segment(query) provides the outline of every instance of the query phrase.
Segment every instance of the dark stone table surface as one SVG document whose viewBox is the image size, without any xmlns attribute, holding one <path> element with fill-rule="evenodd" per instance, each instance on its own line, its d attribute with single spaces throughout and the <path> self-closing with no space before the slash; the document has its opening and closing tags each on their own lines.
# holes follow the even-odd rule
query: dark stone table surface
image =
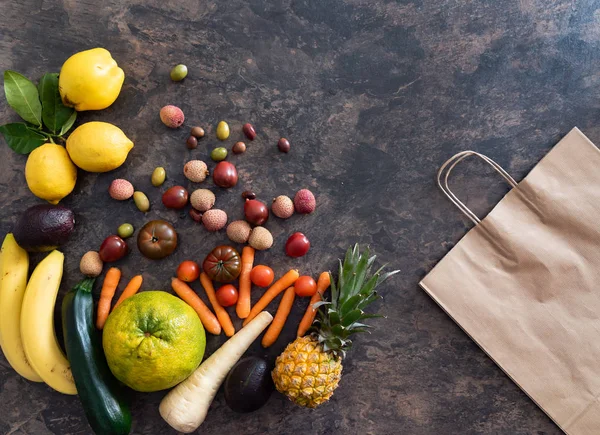
<svg viewBox="0 0 600 435">
<path fill-rule="evenodd" d="M 218 204 L 234 218 L 242 216 L 241 190 L 252 187 L 263 200 L 307 186 L 316 193 L 318 206 L 314 215 L 267 223 L 277 239 L 272 250 L 257 255 L 257 261 L 272 264 L 279 274 L 294 265 L 310 275 L 336 266 L 336 260 L 353 243 L 369 244 L 381 261 L 402 272 L 381 289 L 385 300 L 372 307 L 388 317 L 373 320 L 373 334 L 359 337 L 345 362 L 342 383 L 329 403 L 313 411 L 298 408 L 276 393 L 260 411 L 242 416 L 229 411 L 219 391 L 199 434 L 557 434 L 561 432 L 429 298 L 417 283 L 471 226 L 441 194 L 433 181 L 438 167 L 454 153 L 468 148 L 486 153 L 520 180 L 566 132 L 576 125 L 600 144 L 600 3 L 592 1 L 542 0 L 350 0 L 222 1 L 188 0 L 83 1 L 5 0 L 0 7 L 0 67 L 16 70 L 36 80 L 46 72 L 58 72 L 67 56 L 98 45 L 109 49 L 127 75 L 119 98 L 108 110 L 81 113 L 78 122 L 98 120 L 116 123 L 136 144 L 125 164 L 113 172 L 98 175 L 80 172 L 75 192 L 62 202 L 77 213 L 77 230 L 65 247 L 66 270 L 58 301 L 79 278 L 78 259 L 126 221 L 139 228 L 146 220 L 161 217 L 175 224 L 182 240 L 175 255 L 157 264 L 141 257 L 135 248 L 120 265 L 126 278 L 143 272 L 145 289 L 167 289 L 177 264 L 184 259 L 200 260 L 215 244 L 227 241 L 224 233 L 210 234 L 179 212 L 165 210 L 160 203 L 161 189 L 152 188 L 148 177 L 155 166 L 166 166 L 169 178 L 165 186 L 187 183 L 180 169 L 190 158 L 206 159 L 215 144 L 214 125 L 225 118 L 234 130 L 227 147 L 240 138 L 241 124 L 252 121 L 260 135 L 244 155 L 234 157 L 242 180 L 233 191 L 218 191 Z M 43 385 L 22 380 L 0 357 L 0 434 L 81 434 L 90 432 L 77 398 L 62 395 Z M 0 149 L 0 229 L 6 234 L 24 208 L 41 202 L 28 191 L 24 177 L 25 157 L 14 153 L 3 143 Z M 452 182 L 458 192 L 480 216 L 488 211 L 507 190 L 489 170 L 473 162 L 463 166 Z M 156 409 L 165 392 L 135 395 L 133 434 L 172 433 Z M 172 132 L 159 123 L 158 111 L 164 104 L 178 104 L 186 113 L 186 127 L 197 123 L 210 131 L 197 150 L 189 152 L 184 145 L 188 127 Z M 106 193 L 110 181 L 122 176 L 149 195 L 154 207 L 145 217 L 130 203 L 116 203 Z M 274 358 L 292 337 L 307 300 L 296 300 L 290 324 L 276 344 L 266 352 L 256 343 L 247 353 Z M 286 236 L 294 231 L 304 231 L 314 244 L 307 258 L 292 260 L 282 254 Z M 183 83 L 172 83 L 168 76 L 171 66 L 184 62 L 191 71 Z M 281 135 L 289 138 L 293 149 L 287 156 L 277 152 L 276 143 Z M 0 123 L 12 121 L 16 116 L 1 99 Z M 209 336 L 207 350 L 212 353 L 225 339 Z"/>
</svg>

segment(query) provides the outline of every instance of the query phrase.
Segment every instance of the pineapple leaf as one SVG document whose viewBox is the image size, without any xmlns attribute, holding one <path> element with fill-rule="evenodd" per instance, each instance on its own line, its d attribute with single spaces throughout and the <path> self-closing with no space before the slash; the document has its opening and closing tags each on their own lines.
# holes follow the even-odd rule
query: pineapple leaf
<svg viewBox="0 0 600 435">
<path fill-rule="evenodd" d="M 356 309 L 356 310 L 351 311 L 347 314 L 342 316 L 342 324 L 344 327 L 348 327 L 360 319 L 364 318 L 363 317 L 364 312 L 361 310 Z"/>
<path fill-rule="evenodd" d="M 334 340 L 338 340 L 340 345 L 343 345 L 343 341 L 340 337 L 344 337 L 346 336 L 346 332 L 342 326 L 338 324 L 334 324 L 332 328 L 332 332 L 335 336 Z"/>
<path fill-rule="evenodd" d="M 396 270 L 392 271 L 382 274 L 378 281 L 378 285 L 382 284 L 384 282 L 392 276 L 400 272 L 400 270 Z"/>
<path fill-rule="evenodd" d="M 353 332 L 355 332 L 360 328 L 371 328 L 372 326 L 365 324 L 357 322 L 356 322 L 350 326 Z"/>
<path fill-rule="evenodd" d="M 354 333 L 363 333 L 365 332 L 371 334 L 371 333 L 368 329 L 364 328 L 358 328 L 351 331 Z"/>
<path fill-rule="evenodd" d="M 369 249 L 367 248 L 366 252 L 359 256 L 359 260 L 356 266 L 355 271 L 352 282 L 352 286 L 349 292 L 349 295 L 352 296 L 356 295 L 361 289 L 364 282 L 365 277 L 368 271 Z"/>
<path fill-rule="evenodd" d="M 334 310 L 330 309 L 328 311 L 329 319 L 330 323 L 334 326 L 338 325 L 340 322 L 340 317 L 338 312 Z"/>
<path fill-rule="evenodd" d="M 325 305 L 330 305 L 333 303 L 329 301 L 320 301 L 315 303 L 312 306 L 313 309 L 317 309 L 322 306 Z"/>
<path fill-rule="evenodd" d="M 356 308 L 363 298 L 359 293 L 358 295 L 354 295 L 348 299 L 344 302 L 340 309 L 343 317 L 344 313 L 348 313 Z"/>
<path fill-rule="evenodd" d="M 331 285 L 330 283 L 331 289 L 331 302 L 332 308 L 336 308 L 338 304 L 338 287 L 336 286 L 335 281 L 331 275 L 330 273 L 330 279 Z"/>
</svg>

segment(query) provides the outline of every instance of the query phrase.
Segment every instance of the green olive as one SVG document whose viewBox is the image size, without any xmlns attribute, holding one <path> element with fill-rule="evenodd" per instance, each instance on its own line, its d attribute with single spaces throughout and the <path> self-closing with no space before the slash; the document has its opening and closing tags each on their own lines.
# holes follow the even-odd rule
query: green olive
<svg viewBox="0 0 600 435">
<path fill-rule="evenodd" d="M 147 212 L 150 208 L 150 204 L 149 200 L 145 194 L 143 192 L 139 191 L 135 191 L 133 195 L 134 202 L 138 209 L 143 212 Z"/>
<path fill-rule="evenodd" d="M 227 149 L 223 147 L 219 147 L 214 149 L 213 149 L 210 156 L 213 160 L 218 162 L 224 160 L 227 156 Z"/>
<path fill-rule="evenodd" d="M 151 182 L 153 186 L 157 187 L 161 186 L 164 182 L 166 178 L 166 172 L 164 168 L 162 167 L 158 167 L 154 169 L 154 170 L 151 177 Z"/>
<path fill-rule="evenodd" d="M 184 79 L 187 75 L 188 71 L 186 66 L 182 64 L 179 64 L 172 69 L 170 73 L 170 76 L 173 81 L 180 81 Z"/>
<path fill-rule="evenodd" d="M 124 239 L 132 236 L 134 232 L 134 228 L 131 224 L 127 223 L 123 223 L 125 224 L 120 225 L 117 230 L 117 234 L 122 238 Z"/>
<path fill-rule="evenodd" d="M 230 131 L 228 124 L 224 121 L 220 121 L 217 126 L 216 133 L 217 138 L 222 141 L 226 140 L 229 137 Z"/>
</svg>

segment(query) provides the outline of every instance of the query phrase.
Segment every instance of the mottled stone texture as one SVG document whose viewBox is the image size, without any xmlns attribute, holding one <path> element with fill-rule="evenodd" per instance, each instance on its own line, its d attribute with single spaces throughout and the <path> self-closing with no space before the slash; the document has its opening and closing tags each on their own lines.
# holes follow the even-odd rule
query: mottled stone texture
<svg viewBox="0 0 600 435">
<path fill-rule="evenodd" d="M 191 158 L 207 159 L 216 142 L 213 129 L 220 119 L 228 120 L 233 131 L 228 147 L 241 138 L 241 124 L 252 121 L 259 135 L 243 155 L 233 157 L 242 180 L 232 191 L 217 191 L 217 203 L 233 220 L 242 216 L 241 190 L 251 188 L 264 200 L 305 187 L 316 192 L 318 207 L 313 215 L 267 222 L 276 239 L 272 250 L 257 255 L 257 262 L 272 264 L 278 274 L 294 266 L 311 275 L 336 266 L 336 259 L 354 242 L 370 245 L 381 260 L 403 271 L 381 290 L 385 300 L 373 306 L 388 318 L 373 320 L 373 333 L 358 338 L 345 363 L 343 380 L 331 402 L 314 411 L 297 408 L 276 393 L 260 411 L 244 416 L 230 412 L 220 391 L 199 433 L 280 434 L 559 434 L 559 430 L 419 288 L 416 284 L 470 227 L 434 185 L 434 174 L 443 161 L 458 150 L 473 149 L 488 154 L 519 179 L 573 126 L 578 126 L 593 140 L 600 144 L 600 11 L 596 1 L 538 0 L 363 0 L 209 1 L 205 0 L 63 1 L 29 0 L 3 3 L 0 14 L 0 65 L 37 79 L 47 71 L 59 71 L 62 62 L 74 52 L 100 45 L 110 50 L 127 76 L 117 103 L 105 111 L 80 114 L 79 123 L 99 119 L 117 124 L 136 144 L 124 166 L 109 174 L 80 174 L 74 193 L 63 202 L 77 213 L 77 230 L 65 249 L 67 264 L 59 299 L 79 279 L 78 258 L 127 220 L 139 229 L 146 220 L 164 217 L 176 226 L 182 241 L 174 256 L 157 263 L 142 258 L 135 248 L 120 265 L 126 278 L 142 272 L 145 289 L 166 289 L 179 261 L 190 258 L 200 260 L 215 244 L 227 241 L 224 233 L 210 234 L 179 212 L 165 210 L 160 203 L 161 191 L 177 183 L 192 187 L 182 175 L 182 165 Z M 58 394 L 44 385 L 24 381 L 0 358 L 0 434 L 81 434 L 90 432 L 78 399 Z M 9 231 L 22 209 L 39 202 L 26 188 L 23 171 L 26 158 L 0 145 L 1 233 Z M 488 211 L 507 189 L 492 172 L 474 161 L 458 170 L 452 185 L 479 215 Z M 156 410 L 164 393 L 134 395 L 134 434 L 170 433 Z M 144 217 L 131 203 L 112 202 L 107 193 L 108 184 L 116 177 L 127 178 L 148 194 L 154 208 Z M 257 342 L 248 353 L 273 359 L 292 337 L 307 300 L 297 300 L 289 323 L 278 343 L 265 352 Z M 305 231 L 314 246 L 306 258 L 293 260 L 282 255 L 286 236 L 295 231 Z M 178 104 L 186 113 L 186 127 L 172 132 L 159 122 L 158 111 L 164 104 Z M 197 150 L 188 151 L 184 144 L 189 125 L 200 124 L 208 131 Z M 150 186 L 150 174 L 155 166 L 165 166 L 169 179 L 161 190 Z M 183 83 L 168 80 L 171 66 L 186 63 L 190 73 Z M 289 138 L 293 150 L 285 156 L 275 149 L 280 135 Z M 3 100 L 0 104 L 0 122 L 16 119 Z M 224 341 L 224 337 L 209 337 L 207 350 L 211 353 Z"/>
</svg>

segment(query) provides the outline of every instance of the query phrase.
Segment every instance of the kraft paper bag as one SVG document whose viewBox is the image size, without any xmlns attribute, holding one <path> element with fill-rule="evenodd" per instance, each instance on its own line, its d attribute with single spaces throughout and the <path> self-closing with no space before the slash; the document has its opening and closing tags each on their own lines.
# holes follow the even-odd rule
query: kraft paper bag
<svg viewBox="0 0 600 435">
<path fill-rule="evenodd" d="M 572 435 L 600 435 L 600 151 L 576 127 L 557 144 L 537 166 L 519 183 L 488 157 L 469 151 L 458 154 L 445 164 L 437 175 L 440 186 L 458 208 L 476 224 L 419 284 L 446 312 L 547 415 L 566 433 Z M 455 165 L 470 156 L 479 157 L 491 165 L 513 188 L 483 220 L 478 219 L 448 188 L 448 177 Z"/>
</svg>

